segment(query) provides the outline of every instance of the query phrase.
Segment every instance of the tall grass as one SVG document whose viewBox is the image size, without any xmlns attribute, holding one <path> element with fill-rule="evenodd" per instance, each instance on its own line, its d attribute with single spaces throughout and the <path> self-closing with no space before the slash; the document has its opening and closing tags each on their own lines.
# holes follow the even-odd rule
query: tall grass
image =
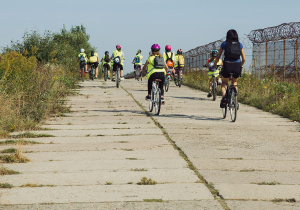
<svg viewBox="0 0 300 210">
<path fill-rule="evenodd" d="M 242 103 L 247 104 L 272 113 L 277 114 L 295 121 L 300 121 L 300 85 L 296 83 L 290 82 L 285 82 L 275 78 L 271 76 L 266 76 L 262 79 L 260 79 L 244 72 L 238 81 L 239 93 L 238 100 Z M 206 71 L 186 71 L 184 75 L 184 84 L 193 88 L 199 89 L 204 91 L 208 91 L 208 76 Z"/>
<path fill-rule="evenodd" d="M 68 110 L 64 103 L 64 97 L 70 92 L 69 90 L 74 87 L 79 75 L 79 67 L 77 57 L 80 48 L 85 48 L 88 53 L 93 49 L 88 42 L 89 38 L 84 27 L 77 26 L 68 31 L 64 27 L 60 33 L 50 33 L 48 30 L 43 36 L 34 31 L 31 33 L 25 33 L 23 37 L 23 42 L 12 42 L 12 45 L 3 49 L 2 56 L 0 53 L 0 137 L 7 137 L 11 131 L 30 130 L 36 128 L 37 124 L 51 113 L 57 113 Z"/>
</svg>

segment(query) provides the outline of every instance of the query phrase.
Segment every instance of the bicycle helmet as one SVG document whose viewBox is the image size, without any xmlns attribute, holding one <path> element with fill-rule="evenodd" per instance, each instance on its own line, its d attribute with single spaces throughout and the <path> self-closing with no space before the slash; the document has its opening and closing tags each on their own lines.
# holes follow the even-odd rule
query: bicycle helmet
<svg viewBox="0 0 300 210">
<path fill-rule="evenodd" d="M 141 53 L 141 51 L 142 50 L 138 49 L 137 53 Z"/>
<path fill-rule="evenodd" d="M 165 51 L 171 51 L 171 46 L 170 45 L 166 45 L 165 47 Z"/>
<path fill-rule="evenodd" d="M 105 51 L 105 54 L 109 54 L 109 51 Z"/>
<path fill-rule="evenodd" d="M 159 51 L 160 50 L 160 46 L 158 44 L 154 44 L 151 46 L 151 50 L 154 51 Z"/>
<path fill-rule="evenodd" d="M 219 53 L 218 50 L 212 50 L 211 53 L 211 57 L 216 57 L 218 54 Z"/>
<path fill-rule="evenodd" d="M 84 49 L 83 48 L 79 50 L 81 51 L 79 52 L 84 53 Z"/>
<path fill-rule="evenodd" d="M 116 49 L 119 50 L 121 50 L 121 46 L 120 45 L 116 45 Z"/>
<path fill-rule="evenodd" d="M 178 49 L 177 52 L 177 54 L 182 54 L 183 53 L 181 49 Z"/>
</svg>

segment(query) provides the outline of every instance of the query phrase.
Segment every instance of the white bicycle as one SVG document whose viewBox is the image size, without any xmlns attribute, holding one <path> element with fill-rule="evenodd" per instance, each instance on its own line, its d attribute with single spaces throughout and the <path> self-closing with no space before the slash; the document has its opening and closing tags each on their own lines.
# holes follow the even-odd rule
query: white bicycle
<svg viewBox="0 0 300 210">
<path fill-rule="evenodd" d="M 155 109 L 155 114 L 158 115 L 159 115 L 161 107 L 162 102 L 161 99 L 161 91 L 159 87 L 159 82 L 161 82 L 163 81 L 159 79 L 155 79 L 152 83 L 151 99 L 149 101 L 149 111 L 152 112 L 154 107 Z"/>
</svg>

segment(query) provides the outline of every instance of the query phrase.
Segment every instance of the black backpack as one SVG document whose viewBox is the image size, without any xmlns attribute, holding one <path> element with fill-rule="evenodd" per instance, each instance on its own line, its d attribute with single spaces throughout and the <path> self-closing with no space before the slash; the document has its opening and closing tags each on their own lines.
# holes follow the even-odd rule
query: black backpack
<svg viewBox="0 0 300 210">
<path fill-rule="evenodd" d="M 236 41 L 238 42 L 232 41 L 228 41 L 225 48 L 225 53 L 224 53 L 226 58 L 230 60 L 236 60 L 240 59 L 241 53 L 241 51 L 240 42 Z"/>
<path fill-rule="evenodd" d="M 108 54 L 105 54 L 104 62 L 105 60 L 105 62 L 109 62 L 110 60 L 110 58 Z"/>
<path fill-rule="evenodd" d="M 165 63 L 164 58 L 159 56 L 155 56 L 154 60 L 154 64 L 153 65 L 155 69 L 158 69 L 165 68 Z"/>
</svg>

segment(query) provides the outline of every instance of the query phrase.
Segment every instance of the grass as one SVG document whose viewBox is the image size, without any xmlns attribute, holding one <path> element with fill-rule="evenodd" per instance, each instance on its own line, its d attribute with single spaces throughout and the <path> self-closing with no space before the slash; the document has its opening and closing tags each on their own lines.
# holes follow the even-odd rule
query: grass
<svg viewBox="0 0 300 210">
<path fill-rule="evenodd" d="M 157 184 L 157 182 L 152 180 L 151 178 L 147 179 L 149 178 L 143 177 L 140 182 L 136 183 L 139 185 L 153 185 Z"/>
<path fill-rule="evenodd" d="M 12 170 L 2 167 L 0 169 L 0 175 L 10 175 L 19 174 L 21 173 L 13 170 Z"/>
<path fill-rule="evenodd" d="M 39 187 L 53 187 L 56 185 L 46 185 L 34 184 L 28 183 L 24 185 L 19 186 L 22 187 L 32 187 L 30 188 Z"/>
<path fill-rule="evenodd" d="M 296 83 L 290 82 L 282 81 L 271 76 L 265 75 L 262 80 L 256 77 L 249 74 L 244 73 L 238 80 L 238 90 L 239 92 L 238 99 L 241 103 L 253 106 L 262 110 L 283 116 L 292 120 L 300 122 L 300 85 Z M 190 87 L 204 91 L 208 92 L 208 76 L 206 71 L 186 71 L 184 77 L 184 84 Z M 219 96 L 220 94 L 220 88 L 219 90 Z"/>
<path fill-rule="evenodd" d="M 15 135 L 10 135 L 9 138 L 17 139 L 24 138 L 35 138 L 50 137 L 54 137 L 53 135 L 47 134 L 37 134 L 29 132 L 26 132 L 21 134 Z"/>
<path fill-rule="evenodd" d="M 163 200 L 161 199 L 143 199 L 144 202 L 163 202 Z"/>
<path fill-rule="evenodd" d="M 287 202 L 292 203 L 296 202 L 296 199 L 294 198 L 290 198 L 292 199 L 273 199 L 272 201 L 276 203 L 277 202 Z"/>
<path fill-rule="evenodd" d="M 24 145 L 39 144 L 44 144 L 39 142 L 34 141 L 20 140 L 7 140 L 5 141 L 0 141 L 0 145 L 15 145 L 20 144 Z"/>
<path fill-rule="evenodd" d="M 0 153 L 16 153 L 17 151 L 17 149 L 13 148 L 8 148 L 10 149 L 5 149 L 0 151 Z"/>
<path fill-rule="evenodd" d="M 8 183 L 0 183 L 0 188 L 13 188 L 13 185 L 12 185 Z"/>
<path fill-rule="evenodd" d="M 131 171 L 149 171 L 146 169 L 142 168 L 138 169 L 140 168 L 134 168 L 136 169 L 131 169 Z"/>
</svg>

